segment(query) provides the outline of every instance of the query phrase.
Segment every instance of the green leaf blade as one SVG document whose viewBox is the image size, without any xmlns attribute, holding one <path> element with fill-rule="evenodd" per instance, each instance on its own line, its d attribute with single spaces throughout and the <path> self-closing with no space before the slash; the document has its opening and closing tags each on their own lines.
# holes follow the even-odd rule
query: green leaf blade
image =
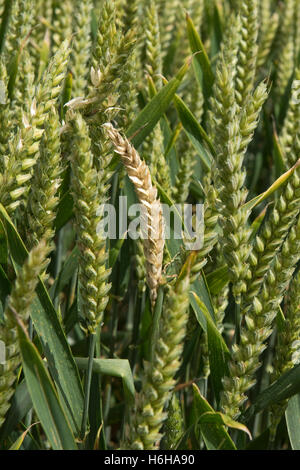
<svg viewBox="0 0 300 470">
<path fill-rule="evenodd" d="M 285 414 L 288 433 L 292 449 L 295 450 L 300 450 L 300 394 L 297 394 L 290 399 Z"/>
<path fill-rule="evenodd" d="M 154 127 L 164 114 L 172 100 L 190 65 L 188 61 L 179 71 L 175 77 L 158 92 L 139 114 L 133 123 L 131 124 L 126 133 L 127 136 L 131 141 L 135 148 L 138 148 L 145 139 L 150 133 Z"/>
<path fill-rule="evenodd" d="M 196 419 L 199 423 L 201 433 L 206 446 L 208 450 L 236 450 L 236 447 L 225 428 L 224 424 L 220 424 L 219 418 L 214 419 L 209 422 L 205 422 L 204 415 L 208 413 L 211 415 L 217 415 L 217 414 L 210 405 L 205 398 L 201 395 L 200 391 L 194 383 L 193 387 L 194 403 L 194 407 L 196 415 Z M 203 422 L 201 423 L 201 417 Z"/>
<path fill-rule="evenodd" d="M 33 344 L 27 337 L 25 333 L 19 325 L 18 327 L 18 335 L 25 377 L 28 389 L 36 412 L 53 450 L 76 450 L 77 446 L 70 426 L 64 413 L 51 378 L 38 352 Z"/>
<path fill-rule="evenodd" d="M 42 342 L 45 354 L 54 380 L 58 388 L 58 392 L 61 398 L 64 410 L 67 415 L 75 434 L 79 433 L 83 407 L 83 393 L 78 371 L 68 343 L 66 337 L 48 293 L 42 281 L 40 280 L 37 287 L 37 296 L 32 305 L 31 310 L 31 316 L 37 333 Z M 9 246 L 12 257 L 17 264 L 22 265 L 27 257 L 28 252 L 22 240 L 10 218 L 0 203 L 0 216 L 5 224 Z"/>
</svg>

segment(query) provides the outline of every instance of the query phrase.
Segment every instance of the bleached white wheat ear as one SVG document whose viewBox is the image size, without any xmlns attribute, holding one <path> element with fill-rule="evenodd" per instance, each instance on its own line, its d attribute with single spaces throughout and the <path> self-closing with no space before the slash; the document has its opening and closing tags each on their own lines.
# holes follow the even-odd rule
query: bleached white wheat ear
<svg viewBox="0 0 300 470">
<path fill-rule="evenodd" d="M 147 165 L 141 158 L 136 150 L 129 141 L 118 132 L 111 123 L 106 123 L 104 126 L 115 148 L 115 152 L 119 154 L 129 177 L 133 184 L 138 198 L 144 209 L 142 216 L 142 235 L 144 251 L 146 262 L 146 275 L 147 281 L 150 291 L 150 297 L 152 305 L 154 305 L 157 295 L 158 288 L 161 281 L 164 244 L 164 230 L 162 208 L 160 201 L 157 194 L 157 189 L 152 183 L 150 171 Z"/>
</svg>

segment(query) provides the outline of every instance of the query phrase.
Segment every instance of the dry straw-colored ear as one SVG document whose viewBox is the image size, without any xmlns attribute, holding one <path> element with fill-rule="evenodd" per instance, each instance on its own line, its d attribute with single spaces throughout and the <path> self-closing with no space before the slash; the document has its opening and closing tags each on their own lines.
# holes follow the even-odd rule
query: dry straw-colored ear
<svg viewBox="0 0 300 470">
<path fill-rule="evenodd" d="M 126 138 L 123 138 L 121 134 L 109 123 L 104 125 L 109 136 L 127 171 L 127 173 L 134 186 L 138 199 L 145 209 L 143 225 L 146 230 L 142 234 L 143 238 L 144 252 L 146 260 L 147 282 L 150 289 L 150 297 L 153 306 L 157 296 L 157 290 L 161 280 L 163 256 L 164 244 L 164 231 L 162 209 L 161 203 L 157 195 L 157 190 L 152 183 L 149 169 L 145 162 L 141 160 L 139 154 Z"/>
</svg>

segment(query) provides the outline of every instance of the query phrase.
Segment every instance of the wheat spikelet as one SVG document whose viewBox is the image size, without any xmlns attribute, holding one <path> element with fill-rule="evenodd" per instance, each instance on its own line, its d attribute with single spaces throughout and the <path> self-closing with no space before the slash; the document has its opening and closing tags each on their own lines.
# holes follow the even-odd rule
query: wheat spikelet
<svg viewBox="0 0 300 470">
<path fill-rule="evenodd" d="M 184 422 L 183 413 L 180 401 L 175 392 L 174 392 L 170 401 L 168 408 L 168 417 L 164 425 L 164 436 L 161 443 L 161 448 L 164 450 L 169 450 L 176 449 L 176 444 L 178 443 L 184 432 Z"/>
<path fill-rule="evenodd" d="M 34 64 L 29 53 L 26 49 L 22 54 L 22 59 L 19 64 L 18 69 L 18 73 L 14 85 L 13 91 L 13 95 L 10 100 L 10 104 L 14 103 L 15 107 L 14 114 L 14 118 L 19 120 L 19 122 L 22 122 L 22 118 L 26 109 L 29 103 L 31 104 L 34 99 L 35 89 L 35 73 Z"/>
<path fill-rule="evenodd" d="M 218 226 L 219 216 L 217 208 L 220 203 L 218 199 L 218 194 L 212 183 L 210 175 L 209 175 L 204 178 L 203 185 L 203 191 L 205 196 L 204 209 L 204 225 L 205 229 L 202 247 L 198 250 L 191 266 L 191 277 L 190 282 L 193 283 L 199 275 L 202 269 L 206 265 L 208 254 L 212 251 L 218 240 L 219 235 L 217 227 Z"/>
<path fill-rule="evenodd" d="M 299 362 L 300 342 L 299 344 L 300 332 L 300 271 L 298 271 L 290 284 L 286 301 L 286 308 L 284 313 L 285 317 L 285 322 L 280 332 L 278 332 L 276 354 L 275 353 L 274 368 L 273 381 L 277 380 L 282 374 L 291 369 Z"/>
<path fill-rule="evenodd" d="M 160 202 L 157 196 L 157 190 L 152 184 L 150 171 L 146 163 L 142 160 L 137 152 L 127 139 L 122 137 L 121 135 L 111 124 L 107 123 L 105 127 L 110 138 L 115 147 L 115 151 L 119 154 L 126 169 L 129 177 L 133 183 L 139 200 L 145 209 L 146 215 L 144 215 L 144 220 L 147 233 L 143 233 L 144 253 L 145 253 L 147 274 L 147 282 L 149 286 L 152 304 L 154 303 L 157 295 L 157 290 L 161 280 L 164 243 L 162 210 Z"/>
<path fill-rule="evenodd" d="M 221 112 L 218 97 L 220 87 L 224 86 L 223 82 L 218 83 L 218 70 L 222 70 L 224 63 L 228 64 L 228 68 L 231 72 L 231 81 L 233 80 L 236 74 L 236 69 L 238 53 L 238 48 L 240 36 L 241 23 L 239 15 L 232 14 L 229 18 L 227 28 L 225 29 L 220 51 L 218 55 L 216 66 L 216 82 L 213 88 L 212 95 L 209 100 L 208 121 L 208 130 L 211 137 L 214 137 L 215 127 L 215 119 L 221 120 Z M 234 83 L 231 83 L 231 87 L 234 88 Z"/>
<path fill-rule="evenodd" d="M 35 0 L 35 7 L 33 10 L 32 28 L 30 32 L 29 43 L 30 52 L 33 64 L 36 72 L 38 72 L 39 78 L 46 64 L 45 61 L 46 57 L 42 57 L 40 52 L 42 47 L 47 47 L 47 51 L 49 52 L 50 46 L 50 33 L 48 27 L 52 20 L 52 0 Z"/>
<path fill-rule="evenodd" d="M 130 0 L 132 1 L 128 1 L 122 2 L 123 4 L 121 11 L 123 12 L 123 16 L 122 21 L 124 30 L 127 31 L 132 28 L 136 26 L 138 19 L 138 10 L 139 4 L 138 0 Z"/>
<path fill-rule="evenodd" d="M 126 65 L 123 70 L 121 83 L 119 89 L 119 105 L 122 111 L 118 116 L 118 124 L 120 128 L 125 129 L 132 123 L 136 114 L 138 106 L 137 94 L 137 83 L 140 77 L 142 68 L 138 59 L 140 52 L 141 38 L 140 29 L 137 25 L 138 17 L 136 7 L 136 0 L 131 5 L 127 5 L 123 21 L 123 27 L 126 34 L 132 34 L 133 45 L 127 57 Z"/>
</svg>

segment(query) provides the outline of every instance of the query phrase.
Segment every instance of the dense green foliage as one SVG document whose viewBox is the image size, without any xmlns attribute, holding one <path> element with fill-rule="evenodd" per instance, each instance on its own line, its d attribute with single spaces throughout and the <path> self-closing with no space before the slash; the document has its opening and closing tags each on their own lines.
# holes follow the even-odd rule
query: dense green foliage
<svg viewBox="0 0 300 470">
<path fill-rule="evenodd" d="M 300 449 L 300 0 L 40 0 L 0 0 L 0 449 L 214 449 Z M 190 249 L 184 238 L 165 237 L 162 203 L 171 207 L 183 230 L 188 222 L 179 215 L 182 204 L 203 205 L 204 228 L 201 245 Z M 122 203 L 126 197 L 128 204 L 141 203 L 145 225 L 138 240 L 126 235 L 127 220 L 119 220 L 116 238 L 104 236 L 106 216 L 99 206 L 108 203 L 124 218 Z"/>
</svg>

